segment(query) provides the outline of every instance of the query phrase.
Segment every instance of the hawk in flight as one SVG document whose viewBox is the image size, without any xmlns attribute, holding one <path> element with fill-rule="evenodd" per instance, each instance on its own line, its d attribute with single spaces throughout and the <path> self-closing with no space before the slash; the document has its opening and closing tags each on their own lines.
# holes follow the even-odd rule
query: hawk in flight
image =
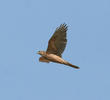
<svg viewBox="0 0 110 100">
<path fill-rule="evenodd" d="M 53 62 L 62 64 L 67 65 L 74 68 L 79 69 L 79 67 L 75 65 L 73 65 L 70 63 L 66 61 L 62 58 L 62 54 L 66 46 L 67 42 L 66 36 L 68 27 L 67 26 L 66 24 L 62 24 L 58 27 L 57 27 L 53 35 L 48 42 L 48 47 L 45 53 L 45 51 L 38 51 L 38 54 L 42 55 L 41 56 L 39 59 L 40 62 L 47 62 L 45 63 Z"/>
</svg>

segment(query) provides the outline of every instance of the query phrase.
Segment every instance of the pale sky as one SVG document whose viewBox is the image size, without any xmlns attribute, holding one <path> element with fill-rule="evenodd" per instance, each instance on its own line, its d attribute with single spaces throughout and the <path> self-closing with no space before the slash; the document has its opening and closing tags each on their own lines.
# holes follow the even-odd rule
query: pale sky
<svg viewBox="0 0 110 100">
<path fill-rule="evenodd" d="M 0 3 L 0 100 L 110 100 L 110 1 L 108 0 L 1 0 Z M 67 46 L 63 54 L 63 58 L 68 61 L 80 67 L 80 69 L 76 70 L 72 68 L 67 66 L 54 63 L 47 64 L 45 63 L 40 63 L 38 59 L 41 57 L 35 53 L 40 50 L 47 50 L 48 41 L 54 32 L 57 26 L 65 22 L 69 26 L 67 36 L 68 41 Z"/>
</svg>

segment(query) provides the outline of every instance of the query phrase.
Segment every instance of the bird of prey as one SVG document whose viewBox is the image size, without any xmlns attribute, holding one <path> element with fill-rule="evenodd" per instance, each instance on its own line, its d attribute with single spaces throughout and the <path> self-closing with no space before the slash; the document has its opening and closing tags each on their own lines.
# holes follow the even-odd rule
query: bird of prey
<svg viewBox="0 0 110 100">
<path fill-rule="evenodd" d="M 75 65 L 73 65 L 62 58 L 62 54 L 65 48 L 67 43 L 67 39 L 66 38 L 68 26 L 64 23 L 65 24 L 62 24 L 58 27 L 56 29 L 53 35 L 48 42 L 48 47 L 46 51 L 38 51 L 37 53 L 42 56 L 39 58 L 40 63 L 41 62 L 47 62 L 45 63 L 53 62 L 62 64 L 67 65 L 74 68 L 79 69 L 79 67 Z"/>
</svg>

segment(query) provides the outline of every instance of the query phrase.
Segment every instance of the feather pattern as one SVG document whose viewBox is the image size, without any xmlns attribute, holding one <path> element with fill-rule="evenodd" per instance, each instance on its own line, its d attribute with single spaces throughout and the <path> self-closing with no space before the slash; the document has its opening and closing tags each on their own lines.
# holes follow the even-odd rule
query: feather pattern
<svg viewBox="0 0 110 100">
<path fill-rule="evenodd" d="M 56 29 L 53 35 L 50 39 L 48 43 L 48 47 L 46 52 L 49 53 L 51 53 L 57 55 L 61 57 L 62 54 L 66 46 L 67 42 L 66 36 L 67 34 L 67 28 L 68 28 L 66 24 L 61 24 L 60 27 L 56 28 Z"/>
</svg>

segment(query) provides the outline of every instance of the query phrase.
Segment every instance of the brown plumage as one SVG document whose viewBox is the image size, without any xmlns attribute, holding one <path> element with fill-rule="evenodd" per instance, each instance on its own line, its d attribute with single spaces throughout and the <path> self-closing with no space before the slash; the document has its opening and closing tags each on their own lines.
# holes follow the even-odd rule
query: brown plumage
<svg viewBox="0 0 110 100">
<path fill-rule="evenodd" d="M 67 65 L 73 67 L 77 69 L 79 69 L 79 67 L 75 65 L 73 65 L 63 59 L 62 58 L 62 54 L 66 46 L 67 42 L 66 36 L 67 32 L 67 28 L 68 28 L 66 24 L 61 24 L 55 31 L 53 35 L 50 39 L 48 43 L 48 47 L 45 53 L 45 51 L 40 51 L 37 53 L 41 55 L 41 57 L 39 59 L 40 62 L 47 62 L 45 63 L 53 62 L 62 64 Z"/>
</svg>

